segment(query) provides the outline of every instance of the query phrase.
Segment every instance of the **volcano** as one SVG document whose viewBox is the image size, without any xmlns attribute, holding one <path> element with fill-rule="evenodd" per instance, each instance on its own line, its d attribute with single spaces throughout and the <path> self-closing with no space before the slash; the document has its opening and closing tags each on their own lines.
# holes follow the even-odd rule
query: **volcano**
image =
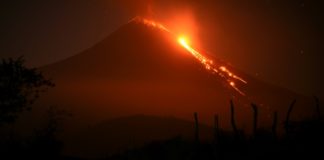
<svg viewBox="0 0 324 160">
<path fill-rule="evenodd" d="M 102 41 L 81 53 L 62 61 L 41 68 L 42 72 L 48 77 L 52 78 L 57 87 L 52 89 L 41 99 L 41 103 L 53 104 L 73 112 L 73 126 L 89 125 L 108 120 L 136 115 L 144 115 L 162 117 L 174 117 L 188 121 L 193 121 L 193 113 L 197 112 L 201 123 L 212 125 L 214 115 L 219 115 L 222 128 L 230 128 L 229 118 L 230 112 L 229 101 L 233 99 L 235 106 L 235 116 L 239 127 L 248 128 L 252 122 L 252 110 L 249 104 L 254 103 L 259 107 L 260 125 L 271 125 L 273 112 L 278 111 L 280 119 L 284 118 L 290 104 L 296 98 L 297 102 L 292 119 L 307 115 L 306 110 L 310 111 L 309 107 L 305 109 L 305 105 L 310 103 L 308 98 L 283 88 L 266 83 L 247 74 L 219 59 L 214 55 L 208 55 L 214 62 L 224 66 L 247 82 L 247 84 L 238 86 L 244 91 L 244 95 L 237 93 L 223 78 L 212 73 L 184 48 L 178 42 L 178 37 L 158 27 L 153 27 L 134 19 L 120 28 Z"/>
<path fill-rule="evenodd" d="M 56 87 L 46 96 L 58 104 L 71 108 L 82 115 L 86 114 L 94 119 L 113 118 L 137 114 L 154 115 L 165 115 L 188 119 L 192 119 L 192 113 L 198 112 L 203 122 L 208 123 L 214 114 L 224 115 L 227 119 L 229 100 L 233 99 L 240 117 L 240 112 L 246 109 L 250 110 L 250 103 L 256 103 L 263 112 L 268 114 L 273 111 L 285 111 L 293 99 L 299 99 L 303 102 L 305 97 L 283 88 L 271 85 L 246 74 L 225 62 L 213 57 L 213 61 L 220 63 L 228 68 L 234 73 L 246 80 L 248 84 L 242 86 L 246 96 L 238 94 L 228 84 L 219 77 L 212 74 L 184 48 L 177 42 L 177 38 L 165 31 L 145 24 L 135 20 L 128 23 L 99 43 L 81 53 L 60 62 L 41 68 L 42 71 L 56 83 Z M 244 112 L 243 117 L 248 116 Z"/>
</svg>

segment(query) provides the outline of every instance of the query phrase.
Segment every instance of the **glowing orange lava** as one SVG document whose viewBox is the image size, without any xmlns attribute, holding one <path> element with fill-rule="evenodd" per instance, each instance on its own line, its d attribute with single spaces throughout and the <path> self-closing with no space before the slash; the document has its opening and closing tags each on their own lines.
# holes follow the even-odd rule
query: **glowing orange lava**
<svg viewBox="0 0 324 160">
<path fill-rule="evenodd" d="M 208 59 L 203 56 L 197 51 L 190 46 L 187 42 L 187 40 L 183 37 L 179 37 L 178 40 L 179 43 L 186 49 L 197 59 L 203 64 L 204 64 L 205 68 L 209 70 L 213 67 L 210 66 L 213 64 L 213 61 Z"/>
<path fill-rule="evenodd" d="M 192 48 L 184 37 L 180 36 L 178 39 L 178 42 L 187 50 L 197 59 L 204 65 L 206 69 L 212 71 L 210 72 L 216 73 L 220 76 L 227 79 L 228 82 L 230 86 L 236 90 L 239 93 L 243 95 L 245 95 L 241 90 L 237 88 L 235 83 L 232 79 L 238 80 L 246 84 L 247 82 L 241 78 L 229 71 L 225 66 L 221 66 L 217 67 L 212 60 L 209 59 L 205 57 L 196 50 Z M 219 68 L 220 70 L 220 72 L 216 69 Z"/>
<path fill-rule="evenodd" d="M 229 69 L 222 65 L 217 65 L 211 60 L 204 56 L 199 52 L 189 45 L 188 40 L 183 36 L 181 36 L 177 38 L 178 43 L 190 53 L 209 71 L 214 74 L 218 75 L 222 78 L 226 80 L 230 87 L 231 87 L 235 90 L 241 95 L 245 95 L 244 91 L 243 93 L 237 86 L 235 81 L 240 82 L 247 85 L 247 81 L 231 72 Z M 133 19 L 133 20 L 137 22 L 141 22 L 145 24 L 146 25 L 160 29 L 167 32 L 171 33 L 173 33 L 169 30 L 163 25 L 152 20 L 145 19 L 137 17 Z"/>
</svg>

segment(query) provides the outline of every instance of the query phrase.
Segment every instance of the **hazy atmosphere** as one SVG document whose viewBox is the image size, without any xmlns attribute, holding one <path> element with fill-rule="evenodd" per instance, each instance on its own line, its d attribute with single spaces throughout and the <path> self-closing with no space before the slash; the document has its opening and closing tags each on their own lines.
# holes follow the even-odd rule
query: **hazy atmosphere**
<svg viewBox="0 0 324 160">
<path fill-rule="evenodd" d="M 40 66 L 56 62 L 74 55 L 95 44 L 137 15 L 147 15 L 165 22 L 172 26 L 176 25 L 177 19 L 184 17 L 190 17 L 190 24 L 194 25 L 195 43 L 199 44 L 206 50 L 227 61 L 238 68 L 263 80 L 308 95 L 323 95 L 323 85 L 324 77 L 322 73 L 323 63 L 320 63 L 323 59 L 323 14 L 322 10 L 324 5 L 322 1 L 301 1 L 291 0 L 285 1 L 277 0 L 221 1 L 204 0 L 199 2 L 187 0 L 166 1 L 162 0 L 100 0 L 94 1 L 84 0 L 72 1 L 7 1 L 1 2 L 1 18 L 2 24 L 0 28 L 2 32 L 1 41 L 1 57 L 26 56 L 28 65 Z M 188 26 L 181 24 L 182 30 L 188 30 Z"/>
<path fill-rule="evenodd" d="M 323 103 L 324 97 L 324 62 L 324 3 L 320 0 L 307 1 L 299 0 L 123 0 L 103 0 L 17 1 L 0 2 L 0 135 L 0 159 L 65 159 L 69 160 L 100 159 L 118 160 L 155 159 L 167 160 L 172 159 L 200 160 L 229 159 L 317 159 L 323 156 L 322 148 L 324 141 Z"/>
</svg>

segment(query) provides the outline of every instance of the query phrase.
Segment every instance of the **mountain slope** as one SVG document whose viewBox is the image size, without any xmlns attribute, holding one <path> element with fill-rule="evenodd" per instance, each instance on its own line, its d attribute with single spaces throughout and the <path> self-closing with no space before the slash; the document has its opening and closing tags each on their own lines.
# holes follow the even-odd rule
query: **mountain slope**
<svg viewBox="0 0 324 160">
<path fill-rule="evenodd" d="M 193 112 L 198 112 L 200 120 L 211 125 L 213 114 L 219 114 L 223 125 L 228 128 L 229 100 L 233 98 L 236 105 L 236 115 L 240 125 L 251 122 L 251 113 L 250 102 L 260 104 L 261 123 L 268 124 L 272 121 L 271 116 L 273 111 L 286 112 L 288 106 L 295 97 L 299 99 L 297 105 L 302 106 L 306 103 L 305 97 L 281 88 L 267 84 L 248 75 L 214 58 L 215 62 L 221 63 L 236 74 L 247 80 L 248 84 L 242 87 L 247 96 L 243 96 L 234 91 L 227 83 L 217 76 L 210 73 L 189 53 L 177 43 L 176 37 L 164 31 L 135 21 L 131 21 L 98 44 L 77 55 L 63 61 L 42 68 L 43 72 L 54 80 L 57 85 L 42 101 L 53 103 L 71 110 L 75 115 L 76 122 L 80 124 L 88 124 L 95 123 L 101 120 L 137 114 L 164 116 L 173 116 L 191 121 Z M 282 118 L 285 114 L 279 114 Z"/>
</svg>

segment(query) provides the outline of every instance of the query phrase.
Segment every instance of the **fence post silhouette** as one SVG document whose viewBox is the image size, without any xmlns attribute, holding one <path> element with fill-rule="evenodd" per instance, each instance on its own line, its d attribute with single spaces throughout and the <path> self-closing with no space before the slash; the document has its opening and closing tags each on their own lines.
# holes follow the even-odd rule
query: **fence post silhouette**
<svg viewBox="0 0 324 160">
<path fill-rule="evenodd" d="M 253 116 L 253 135 L 256 136 L 257 132 L 257 128 L 258 118 L 257 120 L 258 114 L 258 110 L 257 105 L 252 103 L 251 105 L 254 113 Z"/>
<path fill-rule="evenodd" d="M 198 113 L 196 112 L 194 112 L 195 127 L 195 142 L 198 143 L 199 143 L 199 128 Z"/>
<path fill-rule="evenodd" d="M 285 125 L 285 129 L 287 134 L 289 131 L 290 126 L 289 125 L 290 116 L 293 108 L 295 106 L 296 100 L 295 98 L 291 104 L 290 105 L 286 116 Z"/>
<path fill-rule="evenodd" d="M 215 144 L 218 140 L 219 142 L 219 117 L 220 116 L 216 115 L 214 117 L 214 138 Z"/>
<path fill-rule="evenodd" d="M 219 116 L 216 114 L 214 117 L 214 150 L 215 158 L 219 159 L 217 158 L 219 158 L 220 148 L 220 136 L 219 121 Z"/>
<path fill-rule="evenodd" d="M 276 110 L 273 115 L 273 118 L 272 131 L 274 138 L 277 139 L 277 129 L 278 117 L 278 113 Z"/>
<path fill-rule="evenodd" d="M 231 115 L 231 123 L 235 136 L 238 136 L 238 132 L 237 127 L 235 121 L 235 116 L 234 118 L 235 114 L 234 109 L 234 105 L 233 100 L 230 100 Z"/>
<path fill-rule="evenodd" d="M 193 159 L 199 159 L 200 155 L 200 147 L 199 132 L 199 128 L 198 113 L 196 112 L 194 112 L 194 116 L 195 124 L 194 122 L 195 128 L 194 147 L 195 153 L 194 151 Z"/>
<path fill-rule="evenodd" d="M 322 119 L 321 118 L 320 107 L 319 102 L 319 98 L 315 96 L 314 96 L 316 107 L 316 112 L 317 116 L 316 114 L 318 120 Z"/>
</svg>

